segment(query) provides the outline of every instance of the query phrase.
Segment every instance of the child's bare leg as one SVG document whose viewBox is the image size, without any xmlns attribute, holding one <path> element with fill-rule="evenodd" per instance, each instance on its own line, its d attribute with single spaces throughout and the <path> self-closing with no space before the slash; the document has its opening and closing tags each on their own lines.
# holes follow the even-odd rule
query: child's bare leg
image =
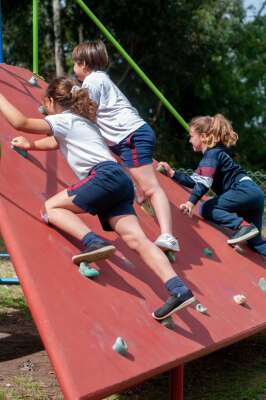
<svg viewBox="0 0 266 400">
<path fill-rule="evenodd" d="M 83 243 L 84 249 L 80 254 L 74 255 L 72 259 L 74 263 L 78 264 L 82 261 L 86 261 L 90 262 L 109 257 L 114 253 L 115 247 L 105 240 L 100 237 L 89 229 L 88 227 L 77 214 L 83 213 L 85 212 L 74 204 L 72 198 L 68 196 L 67 190 L 64 190 L 51 198 L 45 202 L 45 211 L 47 215 L 48 222 L 79 240 Z"/>
<path fill-rule="evenodd" d="M 142 229 L 135 215 L 128 215 L 124 216 L 112 217 L 109 222 L 112 227 L 119 235 L 128 246 L 130 248 L 138 253 L 143 260 L 154 272 L 164 283 L 168 280 L 177 275 L 176 274 L 164 253 L 147 238 Z"/>
<path fill-rule="evenodd" d="M 123 215 L 125 216 L 112 217 L 109 222 L 113 229 L 117 232 L 130 248 L 136 251 L 144 261 L 162 281 L 171 295 L 164 305 L 158 309 L 152 314 L 155 319 L 163 319 L 175 312 L 193 303 L 195 299 L 192 292 L 176 274 L 164 253 L 147 238 L 141 228 L 136 217 L 133 215 Z"/>
<path fill-rule="evenodd" d="M 81 219 L 77 214 L 84 213 L 84 211 L 82 210 L 73 203 L 71 197 L 68 197 L 67 190 L 63 190 L 65 191 L 60 192 L 47 200 L 45 203 L 45 210 L 48 217 L 49 223 L 53 225 L 76 238 L 76 239 L 81 240 L 85 235 L 91 231 L 85 223 Z"/>
<path fill-rule="evenodd" d="M 156 239 L 155 244 L 159 247 L 165 251 L 171 250 L 172 251 L 179 251 L 179 245 L 177 240 L 172 234 L 172 220 L 170 206 L 168 199 L 164 191 L 160 185 L 158 181 L 152 164 L 147 165 L 136 168 L 131 168 L 130 172 L 134 179 L 144 192 L 144 196 L 149 198 L 153 207 L 158 221 L 160 226 L 161 231 L 161 235 Z"/>
<path fill-rule="evenodd" d="M 124 170 L 126 171 L 133 181 L 135 193 L 135 201 L 139 204 L 140 204 L 145 200 L 145 196 L 143 191 L 142 189 L 137 182 L 133 177 L 130 172 L 130 168 L 124 166 Z"/>
<path fill-rule="evenodd" d="M 172 234 L 172 222 L 170 206 L 168 199 L 164 191 L 161 187 L 158 181 L 152 164 L 150 164 L 134 168 L 130 168 L 130 172 L 133 178 L 137 183 L 143 191 L 145 196 L 149 198 L 153 207 L 154 208 L 159 225 L 160 225 L 161 233 L 165 233 Z"/>
</svg>

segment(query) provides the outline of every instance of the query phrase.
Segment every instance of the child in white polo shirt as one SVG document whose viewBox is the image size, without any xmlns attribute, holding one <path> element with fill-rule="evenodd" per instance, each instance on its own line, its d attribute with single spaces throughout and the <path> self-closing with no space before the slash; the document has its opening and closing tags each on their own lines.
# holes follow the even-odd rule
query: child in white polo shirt
<svg viewBox="0 0 266 400">
<path fill-rule="evenodd" d="M 176 311 L 196 301 L 191 291 L 176 274 L 164 253 L 146 237 L 140 226 L 133 207 L 134 195 L 133 183 L 130 178 L 113 158 L 101 135 L 99 130 L 94 123 L 96 115 L 96 104 L 89 98 L 87 90 L 79 89 L 72 80 L 65 78 L 56 78 L 48 86 L 44 103 L 49 115 L 44 119 L 35 119 L 27 118 L 0 94 L 0 110 L 9 122 L 17 129 L 28 132 L 50 135 L 34 142 L 23 137 L 17 137 L 12 140 L 12 145 L 25 150 L 53 150 L 59 148 L 71 168 L 79 179 L 77 183 L 55 195 L 45 202 L 46 221 L 81 241 L 84 246 L 84 251 L 77 255 L 73 256 L 73 261 L 77 263 L 84 258 L 88 261 L 93 261 L 110 256 L 115 250 L 114 246 L 101 238 L 95 233 L 79 218 L 78 214 L 86 212 L 98 216 L 104 230 L 115 230 L 130 248 L 136 251 L 144 261 L 161 280 L 171 295 L 164 305 L 153 313 L 153 318 L 162 319 Z"/>
<path fill-rule="evenodd" d="M 155 143 L 155 134 L 151 127 L 142 119 L 137 111 L 105 72 L 108 65 L 108 56 L 106 48 L 102 40 L 78 44 L 73 51 L 72 56 L 74 63 L 74 71 L 78 79 L 83 82 L 82 87 L 87 89 L 91 98 L 97 103 L 97 123 L 103 136 L 107 141 L 112 151 L 122 159 L 122 165 L 128 168 L 130 173 L 137 185 L 143 193 L 145 198 L 149 199 L 154 209 L 161 230 L 161 234 L 154 243 L 165 251 L 171 250 L 174 251 L 179 251 L 178 241 L 172 236 L 172 220 L 169 202 L 165 193 L 158 181 L 152 164 L 153 160 L 153 154 Z"/>
</svg>

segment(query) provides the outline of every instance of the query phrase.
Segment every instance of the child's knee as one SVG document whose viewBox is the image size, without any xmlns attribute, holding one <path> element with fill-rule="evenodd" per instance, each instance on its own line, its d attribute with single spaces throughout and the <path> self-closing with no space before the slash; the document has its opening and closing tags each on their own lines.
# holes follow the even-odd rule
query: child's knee
<svg viewBox="0 0 266 400">
<path fill-rule="evenodd" d="M 155 181 L 151 181 L 151 182 L 144 183 L 146 184 L 142 187 L 142 189 L 145 195 L 145 197 L 150 197 L 152 196 L 161 189 L 159 182 Z"/>
<path fill-rule="evenodd" d="M 128 234 L 123 236 L 122 238 L 130 249 L 137 251 L 142 246 L 144 241 L 146 240 L 146 236 L 143 234 L 144 235 L 135 234 L 131 233 L 133 234 Z"/>
</svg>

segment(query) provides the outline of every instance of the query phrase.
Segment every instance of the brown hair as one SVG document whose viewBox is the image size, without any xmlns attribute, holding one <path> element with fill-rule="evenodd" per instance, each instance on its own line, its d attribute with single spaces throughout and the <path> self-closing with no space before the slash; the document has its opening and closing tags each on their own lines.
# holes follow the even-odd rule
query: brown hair
<svg viewBox="0 0 266 400">
<path fill-rule="evenodd" d="M 82 89 L 77 85 L 78 83 L 77 81 L 64 77 L 59 77 L 52 80 L 48 86 L 46 90 L 46 96 L 53 99 L 55 103 L 59 104 L 59 105 L 65 109 L 69 109 L 73 113 L 80 115 L 88 119 L 93 122 L 96 122 L 96 116 L 97 106 L 95 102 L 90 99 L 87 89 Z"/>
<path fill-rule="evenodd" d="M 81 64 L 85 63 L 85 66 L 92 70 L 106 70 L 109 62 L 107 50 L 105 45 L 100 39 L 95 41 L 91 41 L 82 43 L 78 45 L 73 49 L 72 56 L 73 61 Z"/>
<path fill-rule="evenodd" d="M 201 116 L 193 118 L 189 124 L 190 128 L 197 132 L 202 138 L 202 142 L 207 145 L 208 148 L 212 148 L 218 144 L 223 144 L 228 147 L 235 145 L 238 139 L 238 134 L 234 131 L 230 122 L 221 114 L 217 114 L 212 117 L 210 116 Z"/>
</svg>

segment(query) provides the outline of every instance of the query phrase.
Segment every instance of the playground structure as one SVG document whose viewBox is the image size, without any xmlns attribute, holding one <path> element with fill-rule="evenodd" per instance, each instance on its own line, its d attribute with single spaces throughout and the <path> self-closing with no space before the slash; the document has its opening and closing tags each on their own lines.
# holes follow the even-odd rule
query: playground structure
<svg viewBox="0 0 266 400">
<path fill-rule="evenodd" d="M 179 238 L 181 246 L 174 268 L 192 289 L 199 303 L 195 309 L 191 307 L 175 314 L 170 329 L 152 319 L 151 312 L 165 300 L 165 293 L 160 282 L 141 261 L 114 233 L 103 232 L 96 218 L 91 216 L 84 216 L 84 220 L 97 232 L 114 243 L 118 250 L 110 260 L 100 261 L 96 266 L 102 273 L 94 280 L 90 280 L 81 275 L 71 261 L 71 255 L 78 251 L 76 243 L 42 222 L 39 216 L 44 200 L 76 180 L 59 152 L 31 152 L 26 159 L 10 148 L 10 140 L 19 134 L 0 116 L 1 138 L 0 211 L 1 231 L 14 265 L 36 324 L 54 368 L 66 399 L 101 399 L 106 396 L 126 389 L 153 376 L 169 370 L 172 377 L 171 400 L 183 400 L 183 367 L 185 363 L 256 333 L 266 327 L 265 309 L 266 305 L 265 265 L 259 256 L 245 248 L 241 255 L 226 244 L 226 235 L 215 227 L 201 220 L 196 213 L 194 219 L 189 219 L 180 213 L 177 206 L 187 198 L 187 191 L 162 175 L 158 177 L 170 200 L 175 226 L 174 234 Z M 33 117 L 41 117 L 38 110 L 45 83 L 39 79 L 36 86 L 28 82 L 32 77 L 30 71 L 2 64 L 0 68 L 0 91 L 24 113 Z M 158 227 L 155 221 L 136 206 L 144 230 L 152 241 L 157 237 Z"/>
</svg>

